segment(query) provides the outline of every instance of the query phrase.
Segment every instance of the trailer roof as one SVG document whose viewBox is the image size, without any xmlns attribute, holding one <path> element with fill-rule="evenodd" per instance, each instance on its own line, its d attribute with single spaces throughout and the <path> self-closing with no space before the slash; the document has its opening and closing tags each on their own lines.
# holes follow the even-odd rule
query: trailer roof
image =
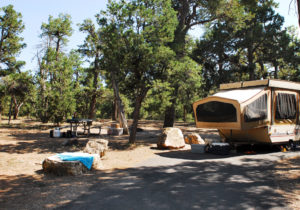
<svg viewBox="0 0 300 210">
<path fill-rule="evenodd" d="M 220 85 L 220 89 L 223 90 L 234 89 L 245 88 L 262 86 L 266 87 L 270 87 L 286 89 L 295 90 L 299 90 L 300 92 L 300 83 L 282 80 L 268 79 L 264 79 L 266 80 L 258 80 L 241 82 L 222 84 Z"/>
<path fill-rule="evenodd" d="M 223 90 L 213 95 L 213 96 L 225 98 L 235 100 L 239 102 L 240 103 L 242 103 L 248 100 L 259 93 L 265 89 L 265 87 L 254 87 L 254 88 L 236 89 L 227 90 Z"/>
</svg>

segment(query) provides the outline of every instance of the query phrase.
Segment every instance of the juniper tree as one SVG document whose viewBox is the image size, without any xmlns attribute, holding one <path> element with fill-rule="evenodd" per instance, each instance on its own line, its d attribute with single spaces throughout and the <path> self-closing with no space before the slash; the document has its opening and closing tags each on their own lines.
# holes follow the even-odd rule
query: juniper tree
<svg viewBox="0 0 300 210">
<path fill-rule="evenodd" d="M 107 8 L 107 11 L 98 17 L 98 21 L 103 27 L 104 32 L 109 31 L 103 38 L 103 43 L 106 49 L 103 49 L 104 59 L 106 66 L 106 70 L 112 72 L 112 78 L 119 72 L 124 75 L 124 85 L 130 93 L 129 97 L 134 99 L 133 123 L 128 143 L 135 144 L 136 132 L 142 102 L 156 79 L 160 79 L 165 71 L 170 56 L 173 52 L 165 45 L 173 40 L 174 31 L 177 24 L 176 15 L 175 11 L 172 9 L 170 1 L 156 0 L 137 0 L 126 3 L 125 1 L 116 2 L 111 0 Z"/>
</svg>

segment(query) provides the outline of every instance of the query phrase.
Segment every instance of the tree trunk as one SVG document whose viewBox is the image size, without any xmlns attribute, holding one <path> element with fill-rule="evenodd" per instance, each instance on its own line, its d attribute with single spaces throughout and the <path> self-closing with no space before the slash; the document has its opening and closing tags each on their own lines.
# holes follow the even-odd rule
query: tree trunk
<svg viewBox="0 0 300 210">
<path fill-rule="evenodd" d="M 18 106 L 15 104 L 14 105 L 13 119 L 16 120 L 17 120 L 17 119 L 19 112 Z"/>
<path fill-rule="evenodd" d="M 111 116 L 113 121 L 116 121 L 117 117 L 116 119 L 116 111 L 117 113 L 116 108 L 116 103 L 114 98 L 114 102 L 112 104 L 112 112 Z"/>
<path fill-rule="evenodd" d="M 219 86 L 221 84 L 225 82 L 224 79 L 224 75 L 223 64 L 222 60 L 219 60 L 218 64 L 219 70 L 218 71 L 219 77 L 217 86 L 218 85 Z M 221 57 L 220 54 L 219 56 Z"/>
<path fill-rule="evenodd" d="M 115 121 L 119 119 L 118 114 L 117 98 L 116 96 L 114 99 L 114 114 L 113 112 L 114 116 L 115 117 L 113 117 Z"/>
<path fill-rule="evenodd" d="M 2 114 L 3 110 L 2 101 L 0 101 L 0 124 L 2 121 Z"/>
<path fill-rule="evenodd" d="M 187 110 L 185 104 L 183 107 L 183 121 L 186 122 L 187 120 Z"/>
<path fill-rule="evenodd" d="M 90 104 L 89 116 L 87 117 L 90 119 L 95 119 L 95 114 L 96 102 L 96 98 L 97 98 L 95 94 L 92 94 L 92 96 Z"/>
<path fill-rule="evenodd" d="M 177 28 L 174 35 L 174 40 L 170 45 L 171 49 L 176 53 L 177 60 L 185 56 L 185 40 L 189 27 L 185 26 L 184 20 L 181 20 L 177 27 Z M 175 120 L 175 111 L 176 113 L 175 106 L 176 108 L 177 99 L 176 101 L 178 91 L 178 87 L 175 87 L 175 89 L 172 96 L 173 97 L 170 101 L 171 105 L 167 107 L 166 107 L 163 127 L 173 127 Z M 188 13 L 188 7 L 182 9 L 184 10 L 180 12 L 183 12 L 186 16 Z"/>
<path fill-rule="evenodd" d="M 124 112 L 122 101 L 120 97 L 118 84 L 116 80 L 115 75 L 113 71 L 111 71 L 111 75 L 112 85 L 114 90 L 114 94 L 116 103 L 116 107 L 118 112 L 118 120 L 120 124 L 120 125 L 123 129 L 123 133 L 125 134 L 129 134 L 129 130 L 126 118 Z"/>
<path fill-rule="evenodd" d="M 20 109 L 23 104 L 22 102 L 19 106 L 15 106 L 14 109 L 14 117 L 13 115 L 14 119 L 14 120 L 18 119 L 18 114 L 19 116 Z"/>
<path fill-rule="evenodd" d="M 174 126 L 175 118 L 175 101 L 173 100 L 171 100 L 171 104 L 170 106 L 166 108 L 165 113 L 164 123 L 163 127 L 165 128 L 166 127 L 172 127 Z"/>
<path fill-rule="evenodd" d="M 49 121 L 48 112 L 47 114 L 48 106 L 48 100 L 46 96 L 46 83 L 45 81 L 47 76 L 45 75 L 47 74 L 46 69 L 44 69 L 41 62 L 41 58 L 40 58 L 38 53 L 37 52 L 37 56 L 40 73 L 40 89 L 41 87 L 40 94 L 40 98 L 41 96 L 40 103 L 41 103 L 40 105 L 43 109 L 40 110 L 40 112 L 38 112 L 38 115 L 40 119 L 43 123 L 47 123 Z M 47 63 L 48 65 L 48 60 Z"/>
<path fill-rule="evenodd" d="M 97 93 L 98 81 L 98 77 L 99 73 L 98 72 L 99 67 L 98 63 L 99 55 L 97 52 L 94 63 L 95 63 L 95 65 L 93 75 L 94 76 L 93 81 L 93 90 L 90 103 L 90 107 L 89 114 L 88 118 L 91 119 L 95 119 L 95 113 L 96 105 Z"/>
<path fill-rule="evenodd" d="M 175 118 L 175 108 L 177 100 L 175 99 L 177 99 L 178 89 L 180 87 L 175 87 L 175 89 L 173 95 L 173 99 L 171 99 L 171 105 L 166 108 L 165 113 L 164 123 L 163 127 L 172 127 L 174 126 Z"/>
<path fill-rule="evenodd" d="M 22 108 L 23 103 L 22 101 L 19 105 L 15 96 L 13 96 L 14 110 L 13 118 L 15 121 L 18 117 L 21 106 Z"/>
<path fill-rule="evenodd" d="M 265 70 L 263 61 L 261 59 L 259 62 L 261 74 L 262 78 L 266 78 L 267 75 L 265 74 Z"/>
<path fill-rule="evenodd" d="M 96 72 L 94 72 L 93 90 L 93 92 L 91 98 L 90 105 L 89 114 L 88 118 L 91 119 L 95 119 L 95 113 L 97 98 L 97 91 L 98 77 L 98 73 Z"/>
<path fill-rule="evenodd" d="M 9 115 L 8 124 L 10 124 L 11 118 L 11 111 L 12 107 L 13 99 L 11 96 L 11 99 L 9 111 Z"/>
<path fill-rule="evenodd" d="M 138 125 L 140 111 L 141 105 L 148 91 L 148 89 L 145 89 L 141 91 L 141 94 L 136 97 L 135 106 L 133 114 L 133 123 L 131 127 L 132 128 L 130 134 L 129 140 L 129 144 L 135 144 L 136 138 L 137 127 Z"/>
<path fill-rule="evenodd" d="M 278 67 L 277 63 L 273 63 L 274 67 L 274 79 L 278 79 Z"/>
<path fill-rule="evenodd" d="M 248 49 L 248 63 L 249 67 L 248 65 L 249 73 L 249 80 L 254 80 L 255 78 L 255 64 L 254 62 L 253 64 L 254 60 L 253 54 L 252 47 L 251 45 Z"/>
</svg>

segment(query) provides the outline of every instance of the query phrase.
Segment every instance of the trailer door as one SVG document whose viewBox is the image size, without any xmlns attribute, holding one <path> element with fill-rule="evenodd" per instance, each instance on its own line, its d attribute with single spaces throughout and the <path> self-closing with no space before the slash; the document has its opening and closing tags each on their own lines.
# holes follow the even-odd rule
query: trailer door
<svg viewBox="0 0 300 210">
<path fill-rule="evenodd" d="M 274 121 L 274 125 L 272 125 L 271 130 L 271 136 L 270 136 L 273 143 L 285 143 L 291 140 L 295 141 L 296 125 L 298 113 L 297 97 L 297 93 L 292 91 L 287 91 L 277 90 L 275 92 L 274 109 L 273 113 Z"/>
</svg>

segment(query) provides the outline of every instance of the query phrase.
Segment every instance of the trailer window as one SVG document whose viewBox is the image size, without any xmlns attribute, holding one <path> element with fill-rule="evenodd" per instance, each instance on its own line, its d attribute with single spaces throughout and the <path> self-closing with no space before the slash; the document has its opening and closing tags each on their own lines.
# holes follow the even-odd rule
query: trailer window
<svg viewBox="0 0 300 210">
<path fill-rule="evenodd" d="M 268 111 L 267 113 L 268 102 L 267 98 L 267 94 L 264 94 L 253 102 L 246 106 L 245 109 L 244 114 L 244 118 L 245 122 L 250 122 L 267 119 Z"/>
<path fill-rule="evenodd" d="M 197 120 L 201 122 L 237 122 L 236 109 L 232 104 L 215 101 L 212 101 L 207 103 L 201 104 L 197 106 L 196 111 Z"/>
<path fill-rule="evenodd" d="M 295 119 L 296 117 L 296 96 L 295 94 L 279 93 L 278 94 L 276 97 L 276 108 L 275 119 L 280 120 L 291 119 Z"/>
</svg>

